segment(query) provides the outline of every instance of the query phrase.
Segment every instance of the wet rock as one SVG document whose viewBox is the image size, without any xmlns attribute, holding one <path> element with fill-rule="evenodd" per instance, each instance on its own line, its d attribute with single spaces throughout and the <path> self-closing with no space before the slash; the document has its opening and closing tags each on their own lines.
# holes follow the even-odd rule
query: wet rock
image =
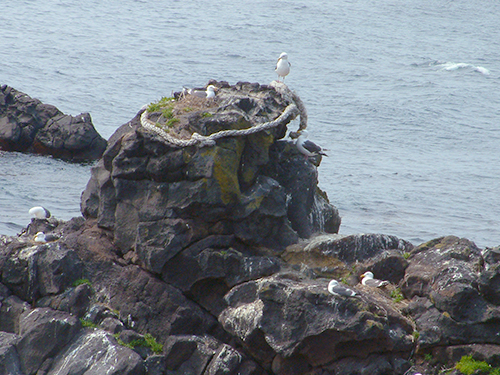
<svg viewBox="0 0 500 375">
<path fill-rule="evenodd" d="M 140 375 L 145 374 L 144 364 L 142 358 L 134 351 L 118 344 L 114 338 L 109 334 L 103 331 L 97 330 L 86 330 L 80 335 L 64 350 L 59 355 L 55 357 L 48 374 L 54 374 L 63 375 L 88 373 L 97 374 L 126 375 Z M 88 358 L 92 358 L 91 362 Z"/>
<path fill-rule="evenodd" d="M 0 87 L 0 149 L 8 151 L 34 152 L 44 155 L 50 155 L 72 161 L 88 161 L 98 159 L 105 150 L 107 143 L 96 131 L 91 121 L 89 113 L 85 113 L 75 117 L 69 115 L 65 115 L 54 106 L 45 104 L 31 97 L 8 86 L 4 85 Z"/>
<path fill-rule="evenodd" d="M 66 313 L 45 308 L 38 308 L 31 311 L 23 313 L 20 317 L 19 323 L 20 327 L 19 334 L 21 337 L 17 345 L 22 371 L 27 374 L 34 374 L 46 359 L 53 357 L 67 344 L 71 341 L 81 328 L 80 323 L 78 319 Z"/>
</svg>

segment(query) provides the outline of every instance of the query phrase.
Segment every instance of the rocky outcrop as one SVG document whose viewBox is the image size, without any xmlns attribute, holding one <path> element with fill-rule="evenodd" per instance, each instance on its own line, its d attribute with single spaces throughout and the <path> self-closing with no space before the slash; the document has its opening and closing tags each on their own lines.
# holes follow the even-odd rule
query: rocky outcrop
<svg viewBox="0 0 500 375">
<path fill-rule="evenodd" d="M 124 254 L 133 248 L 143 268 L 163 276 L 166 282 L 181 257 L 197 257 L 201 250 L 233 247 L 239 251 L 234 261 L 239 262 L 255 255 L 277 255 L 287 246 L 318 231 L 337 232 L 340 224 L 338 212 L 317 187 L 317 169 L 300 154 L 290 142 L 279 141 L 286 134 L 286 126 L 293 117 L 287 118 L 278 126 L 246 136 L 220 138 L 212 147 L 178 147 L 167 143 L 159 136 L 140 125 L 141 111 L 133 120 L 123 126 L 111 137 L 108 148 L 97 166 L 92 169 L 92 177 L 82 197 L 82 211 L 85 217 L 97 219 L 99 226 L 111 230 L 116 244 Z M 270 87 L 256 84 L 239 84 L 233 87 L 223 83 L 213 83 L 220 87 L 215 106 L 186 107 L 182 98 L 167 110 L 174 112 L 182 108 L 176 131 L 181 135 L 187 131 L 207 135 L 224 130 L 247 128 L 253 124 L 276 120 L 290 103 Z"/>
<path fill-rule="evenodd" d="M 497 249 L 480 250 L 470 241 L 453 237 L 440 238 L 416 247 L 396 237 L 371 234 L 345 236 L 325 235 L 290 246 L 281 258 L 262 255 L 246 256 L 231 247 L 212 249 L 210 239 L 188 250 L 169 271 L 169 283 L 129 262 L 134 259 L 121 256 L 110 232 L 98 227 L 96 221 L 80 219 L 56 225 L 53 232 L 61 238 L 50 244 L 34 244 L 29 233 L 16 237 L 2 237 L 0 249 L 0 267 L 2 274 L 0 289 L 0 362 L 7 373 L 34 374 L 41 370 L 48 374 L 98 372 L 107 367 L 111 373 L 136 374 L 352 374 L 403 374 L 408 371 L 431 373 L 436 366 L 449 366 L 467 354 L 498 367 L 500 311 L 496 293 L 499 261 L 495 256 Z M 357 294 L 353 297 L 335 296 L 327 292 L 328 273 L 341 275 Z M 374 289 L 354 282 L 365 269 L 375 270 L 377 278 L 393 280 L 385 289 Z M 317 262 L 300 264 L 289 254 L 299 255 L 299 246 Z M 161 348 L 141 344 L 149 334 Z M 34 219 L 29 227 L 36 231 L 45 220 Z M 14 279 L 12 269 L 15 264 L 24 277 Z M 348 255 L 353 251 L 361 258 L 359 264 Z M 92 362 L 82 360 L 94 355 Z M 78 271 L 68 265 L 77 264 Z M 40 339 L 48 335 L 52 341 Z"/>
<path fill-rule="evenodd" d="M 4 85 L 0 87 L 0 149 L 7 151 L 32 152 L 44 155 L 50 155 L 67 160 L 79 162 L 99 159 L 106 148 L 107 142 L 98 134 L 93 125 L 89 113 L 83 113 L 77 116 L 65 115 L 52 105 L 44 104 L 37 99 L 33 98 L 8 86 Z"/>
<path fill-rule="evenodd" d="M 498 248 L 480 250 L 471 241 L 454 237 L 439 238 L 417 246 L 394 236 L 378 234 L 339 235 L 339 215 L 317 186 L 317 168 L 296 151 L 293 144 L 282 139 L 285 129 L 279 127 L 254 136 L 219 139 L 213 146 L 176 148 L 140 125 L 140 114 L 130 122 L 116 131 L 82 196 L 82 217 L 63 222 L 56 219 L 33 219 L 22 234 L 14 237 L 0 236 L 0 373 L 29 375 L 92 373 L 165 375 L 169 374 L 316 375 L 437 373 L 443 365 L 450 369 L 464 354 L 500 367 L 500 252 Z M 269 87 L 241 83 L 233 87 L 215 82 L 220 88 L 216 102 L 203 100 L 198 110 L 181 108 L 179 136 L 195 131 L 204 134 L 238 124 L 244 125 L 256 117 L 263 122 L 276 117 L 288 102 Z M 360 275 L 368 270 L 390 283 L 381 289 L 360 285 Z M 333 277 L 356 295 L 330 294 L 326 286 Z M 43 244 L 32 241 L 38 230 L 55 234 L 58 240 Z"/>
</svg>

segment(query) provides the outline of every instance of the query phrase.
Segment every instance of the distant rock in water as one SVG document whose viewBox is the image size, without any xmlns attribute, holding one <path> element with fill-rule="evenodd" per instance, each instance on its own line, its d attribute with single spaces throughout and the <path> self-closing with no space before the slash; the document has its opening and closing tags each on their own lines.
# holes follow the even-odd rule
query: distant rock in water
<svg viewBox="0 0 500 375">
<path fill-rule="evenodd" d="M 4 84 L 0 89 L 0 149 L 7 151 L 32 152 L 43 155 L 51 155 L 55 157 L 78 162 L 95 160 L 100 158 L 107 145 L 106 140 L 99 135 L 95 129 L 88 113 L 83 113 L 77 116 L 65 115 L 54 106 L 43 103 Z"/>
</svg>

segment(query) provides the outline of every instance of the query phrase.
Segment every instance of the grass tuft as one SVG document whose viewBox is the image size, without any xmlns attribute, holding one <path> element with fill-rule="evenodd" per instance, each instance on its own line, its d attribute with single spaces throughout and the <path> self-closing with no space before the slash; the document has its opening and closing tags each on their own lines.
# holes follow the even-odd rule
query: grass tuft
<svg viewBox="0 0 500 375">
<path fill-rule="evenodd" d="M 477 371 L 485 373 L 492 375 L 496 375 L 500 374 L 500 368 L 493 368 L 491 365 L 484 361 L 478 361 L 473 359 L 472 356 L 463 356 L 460 361 L 456 364 L 455 368 L 463 374 L 466 375 L 471 375 Z"/>
</svg>

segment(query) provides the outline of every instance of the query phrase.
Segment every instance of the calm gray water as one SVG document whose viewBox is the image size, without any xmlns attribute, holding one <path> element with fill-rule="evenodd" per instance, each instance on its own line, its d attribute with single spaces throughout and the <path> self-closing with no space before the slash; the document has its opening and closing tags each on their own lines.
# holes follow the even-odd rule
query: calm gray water
<svg viewBox="0 0 500 375">
<path fill-rule="evenodd" d="M 0 11 L 0 84 L 7 84 L 73 115 L 89 112 L 98 131 L 107 139 L 115 129 L 135 115 L 141 106 L 187 86 L 202 86 L 210 79 L 267 83 L 275 79 L 274 68 L 277 57 L 285 50 L 293 67 L 285 82 L 302 97 L 308 109 L 311 138 L 330 151 L 320 168 L 320 185 L 343 216 L 341 233 L 382 233 L 396 235 L 417 244 L 439 236 L 452 234 L 474 240 L 480 247 L 500 245 L 500 27 L 500 4 L 494 1 L 462 0 L 409 2 L 405 0 L 251 1 L 242 4 L 232 1 L 162 1 L 118 0 L 77 2 L 58 0 L 1 0 Z M 74 165 L 49 158 L 12 153 L 0 153 L 0 233 L 14 234 L 29 223 L 28 209 L 37 203 L 47 206 L 56 218 L 67 219 L 79 215 L 79 197 L 90 176 L 89 166 Z"/>
</svg>

